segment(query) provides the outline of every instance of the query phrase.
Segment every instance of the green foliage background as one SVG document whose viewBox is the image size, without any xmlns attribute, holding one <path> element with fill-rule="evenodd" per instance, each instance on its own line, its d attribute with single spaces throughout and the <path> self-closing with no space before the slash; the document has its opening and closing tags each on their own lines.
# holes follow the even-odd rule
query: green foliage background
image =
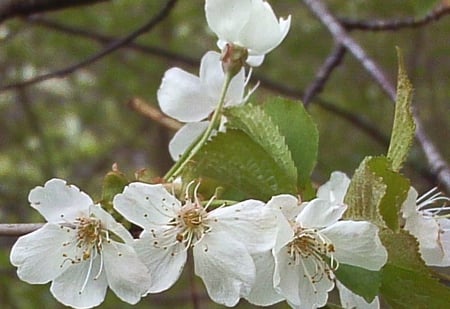
<svg viewBox="0 0 450 309">
<path fill-rule="evenodd" d="M 81 69 L 63 79 L 54 79 L 18 90 L 0 93 L 0 223 L 27 222 L 41 222 L 39 215 L 28 206 L 27 195 L 30 189 L 53 177 L 65 178 L 96 198 L 101 199 L 102 179 L 115 161 L 131 179 L 135 171 L 146 168 L 148 177 L 163 175 L 172 164 L 167 151 L 167 143 L 173 133 L 127 108 L 126 102 L 136 95 L 156 105 L 156 93 L 165 70 L 178 65 L 197 74 L 198 67 L 168 57 L 122 49 L 89 66 Z M 347 54 L 342 64 L 332 75 L 320 97 L 311 103 L 309 110 L 317 124 L 320 133 L 318 162 L 313 174 L 315 182 L 324 182 L 332 170 L 341 170 L 351 175 L 365 156 L 384 154 L 387 150 L 387 141 L 392 125 L 394 106 L 358 63 Z M 397 70 L 396 45 L 403 50 L 407 70 L 415 89 L 414 105 L 427 131 L 447 162 L 450 158 L 448 135 L 450 131 L 449 79 L 450 73 L 450 46 L 448 42 L 450 18 L 444 18 L 422 27 L 391 32 L 371 32 L 353 31 L 352 35 L 381 66 L 393 82 L 396 78 Z M 76 63 L 100 50 L 102 46 L 92 40 L 70 35 L 20 19 L 12 19 L 0 25 L 0 86 L 25 79 Z M 254 73 L 290 90 L 289 95 L 297 94 L 297 99 L 314 79 L 316 72 L 333 47 L 333 40 L 327 31 L 299 1 L 271 0 L 274 10 L 280 16 L 292 15 L 292 26 L 288 36 L 281 46 L 268 55 L 263 65 Z M 137 42 L 199 60 L 205 51 L 215 48 L 215 38 L 207 27 L 203 11 L 203 0 L 188 1 L 180 0 L 172 14 L 151 32 L 140 37 Z M 144 23 L 162 7 L 164 0 L 118 0 L 98 5 L 45 14 L 48 18 L 73 27 L 118 37 L 126 35 Z M 48 291 L 48 286 L 31 286 L 20 281 L 15 274 L 15 268 L 9 264 L 9 249 L 15 239 L 2 237 L 0 241 L 0 303 L 3 308 L 60 308 Z M 326 2 L 337 16 L 358 19 L 422 17 L 428 8 L 410 1 L 391 1 L 369 0 L 341 1 L 331 0 Z M 166 293 L 148 297 L 135 308 L 191 308 L 186 272 L 183 280 Z M 420 149 L 415 145 L 405 172 L 419 192 L 433 185 L 433 180 L 426 176 L 428 168 Z M 331 110 L 337 107 L 373 125 L 386 140 L 383 144 L 365 133 L 353 122 L 348 122 Z M 277 87 L 267 88 L 260 86 L 251 102 L 264 101 L 267 96 L 288 94 Z M 110 292 L 108 298 L 101 308 L 115 308 L 119 302 Z M 202 298 L 206 308 L 215 308 L 213 304 Z M 199 281 L 198 292 L 203 296 L 204 290 Z M 120 303 L 121 308 L 129 307 Z"/>
</svg>

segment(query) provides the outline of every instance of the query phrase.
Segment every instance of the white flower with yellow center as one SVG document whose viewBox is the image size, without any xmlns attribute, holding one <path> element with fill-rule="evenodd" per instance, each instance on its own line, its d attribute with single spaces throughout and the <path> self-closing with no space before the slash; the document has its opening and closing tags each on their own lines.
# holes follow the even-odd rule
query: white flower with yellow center
<svg viewBox="0 0 450 309">
<path fill-rule="evenodd" d="M 258 273 L 273 269 L 273 288 L 272 295 L 280 294 L 293 308 L 303 308 L 308 309 L 321 307 L 327 303 L 328 293 L 334 286 L 334 272 L 339 266 L 339 262 L 371 270 L 378 270 L 387 262 L 387 253 L 378 236 L 378 229 L 373 223 L 362 221 L 339 221 L 347 207 L 343 201 L 350 181 L 344 173 L 334 172 L 327 183 L 318 189 L 317 198 L 309 202 L 300 203 L 296 197 L 289 195 L 281 195 L 273 197 L 265 206 L 282 212 L 287 220 L 284 226 L 279 226 L 276 244 L 273 250 L 273 267 L 268 261 L 263 268 L 257 268 Z M 267 282 L 256 281 L 256 285 L 248 298 L 250 302 L 255 303 L 270 293 L 263 294 L 264 289 L 257 287 L 264 284 L 267 290 Z M 266 299 L 264 303 L 269 304 L 271 299 Z M 278 220 L 279 224 L 283 224 L 282 220 Z M 288 235 L 286 228 L 290 231 Z"/>
<path fill-rule="evenodd" d="M 264 208 L 264 203 L 254 200 L 248 200 L 229 206 L 221 207 L 208 211 L 209 203 L 203 206 L 195 192 L 192 200 L 187 195 L 183 203 L 170 194 L 162 185 L 153 185 L 141 183 L 132 183 L 125 188 L 123 193 L 116 196 L 114 200 L 114 206 L 125 218 L 144 229 L 136 243 L 136 250 L 146 264 L 155 280 L 149 292 L 154 293 L 163 291 L 171 287 L 178 279 L 186 261 L 188 249 L 192 248 L 196 274 L 202 278 L 209 295 L 215 302 L 229 306 L 235 306 L 240 298 L 248 294 L 255 280 L 255 267 L 251 254 L 270 250 L 274 245 L 276 233 L 276 218 L 271 210 Z"/>
<path fill-rule="evenodd" d="M 420 252 L 422 257 L 427 265 L 445 267 L 450 265 L 450 208 L 445 206 L 450 204 L 450 198 L 443 195 L 435 188 L 426 193 L 422 196 L 418 198 L 418 193 L 412 186 L 409 191 L 406 199 L 402 206 L 402 215 L 405 220 L 405 229 L 418 239 Z M 441 205 L 436 207 L 437 203 Z"/>
<path fill-rule="evenodd" d="M 146 292 L 151 283 L 147 268 L 139 259 L 131 244 L 133 239 L 126 229 L 98 205 L 95 205 L 89 196 L 82 192 L 75 186 L 66 184 L 65 180 L 57 179 L 47 181 L 44 187 L 38 187 L 30 191 L 29 198 L 31 205 L 48 221 L 43 227 L 27 235 L 20 237 L 12 248 L 10 259 L 12 264 L 18 267 L 17 273 L 20 279 L 33 284 L 44 284 L 52 280 L 50 289 L 55 298 L 65 305 L 77 308 L 89 308 L 99 305 L 104 299 L 108 285 L 119 298 L 131 304 L 137 303 Z"/>
<path fill-rule="evenodd" d="M 286 19 L 281 18 L 277 19 L 269 3 L 262 0 L 206 0 L 205 5 L 206 18 L 209 26 L 219 39 L 217 43 L 220 49 L 224 50 L 228 44 L 234 47 L 247 49 L 248 53 L 247 63 L 252 66 L 259 66 L 263 61 L 266 54 L 278 46 L 286 36 L 290 27 L 290 16 Z"/>
</svg>

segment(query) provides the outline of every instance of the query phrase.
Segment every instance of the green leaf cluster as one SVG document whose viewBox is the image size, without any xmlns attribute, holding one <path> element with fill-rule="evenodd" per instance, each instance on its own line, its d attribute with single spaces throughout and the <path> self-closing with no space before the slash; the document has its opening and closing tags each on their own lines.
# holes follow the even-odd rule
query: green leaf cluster
<svg viewBox="0 0 450 309">
<path fill-rule="evenodd" d="M 190 168 L 183 176 L 188 178 L 199 177 L 212 179 L 218 185 L 238 191 L 246 198 L 254 198 L 266 200 L 277 194 L 306 194 L 311 186 L 309 178 L 316 162 L 318 143 L 318 134 L 316 126 L 300 102 L 277 98 L 269 100 L 263 106 L 247 104 L 227 109 L 224 114 L 227 118 L 227 131 L 212 138 L 192 160 Z"/>
</svg>

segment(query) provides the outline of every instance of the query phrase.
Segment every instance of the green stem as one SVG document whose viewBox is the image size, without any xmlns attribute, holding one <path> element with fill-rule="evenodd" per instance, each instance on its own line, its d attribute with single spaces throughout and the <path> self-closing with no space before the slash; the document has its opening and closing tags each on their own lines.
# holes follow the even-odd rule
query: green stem
<svg viewBox="0 0 450 309">
<path fill-rule="evenodd" d="M 220 119 L 224 105 L 225 101 L 226 94 L 229 86 L 233 76 L 229 73 L 225 73 L 225 78 L 223 86 L 221 92 L 218 104 L 214 112 L 209 125 L 205 131 L 189 146 L 180 158 L 165 175 L 164 179 L 168 181 L 172 181 L 174 179 L 180 174 L 185 167 L 188 162 L 193 158 L 208 140 L 211 135 L 213 131 L 218 129 L 220 125 Z"/>
</svg>

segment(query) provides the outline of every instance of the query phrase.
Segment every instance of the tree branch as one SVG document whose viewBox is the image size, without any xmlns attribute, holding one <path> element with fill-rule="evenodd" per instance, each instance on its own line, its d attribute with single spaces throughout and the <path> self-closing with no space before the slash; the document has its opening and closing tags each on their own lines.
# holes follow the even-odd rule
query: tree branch
<svg viewBox="0 0 450 309">
<path fill-rule="evenodd" d="M 42 227 L 45 224 L 39 223 L 22 224 L 24 223 L 20 224 L 0 224 L 0 236 L 21 236 L 27 234 L 36 230 Z"/>
<path fill-rule="evenodd" d="M 118 40 L 111 43 L 105 48 L 99 52 L 81 61 L 80 62 L 53 72 L 37 76 L 28 80 L 7 85 L 0 87 L 0 92 L 4 91 L 32 85 L 42 81 L 54 78 L 60 78 L 72 73 L 77 70 L 93 63 L 101 59 L 120 48 L 128 44 L 134 40 L 139 36 L 149 31 L 166 18 L 178 0 L 169 0 L 160 12 L 145 24 L 130 34 Z"/>
<path fill-rule="evenodd" d="M 335 40 L 345 46 L 350 53 L 359 61 L 364 68 L 381 87 L 394 103 L 396 99 L 396 91 L 394 85 L 387 79 L 385 75 L 375 62 L 370 58 L 356 41 L 351 38 L 343 27 L 320 0 L 302 0 L 307 6 L 329 30 Z M 436 176 L 440 184 L 445 187 L 446 192 L 450 192 L 450 168 L 437 149 L 424 131 L 419 118 L 415 115 L 416 129 L 416 137 L 424 152 L 431 170 Z"/>
<path fill-rule="evenodd" d="M 2 0 L 0 3 L 0 23 L 10 18 L 21 16 L 26 16 L 32 14 L 48 11 L 58 10 L 76 6 L 89 5 L 96 4 L 96 3 L 109 1 L 111 0 Z"/>
<path fill-rule="evenodd" d="M 409 17 L 404 19 L 384 20 L 353 20 L 345 18 L 338 18 L 338 20 L 342 26 L 348 30 L 356 30 L 379 31 L 393 31 L 405 28 L 417 28 L 438 20 L 442 17 L 450 13 L 450 4 L 443 3 L 438 7 L 431 11 L 421 18 Z"/>
<path fill-rule="evenodd" d="M 334 69 L 341 63 L 345 55 L 346 50 L 344 46 L 340 44 L 336 44 L 331 54 L 327 57 L 325 61 L 316 74 L 316 79 L 310 84 L 306 90 L 302 100 L 304 105 L 308 106 L 313 97 L 319 94 L 323 89 L 326 83 Z"/>
</svg>

